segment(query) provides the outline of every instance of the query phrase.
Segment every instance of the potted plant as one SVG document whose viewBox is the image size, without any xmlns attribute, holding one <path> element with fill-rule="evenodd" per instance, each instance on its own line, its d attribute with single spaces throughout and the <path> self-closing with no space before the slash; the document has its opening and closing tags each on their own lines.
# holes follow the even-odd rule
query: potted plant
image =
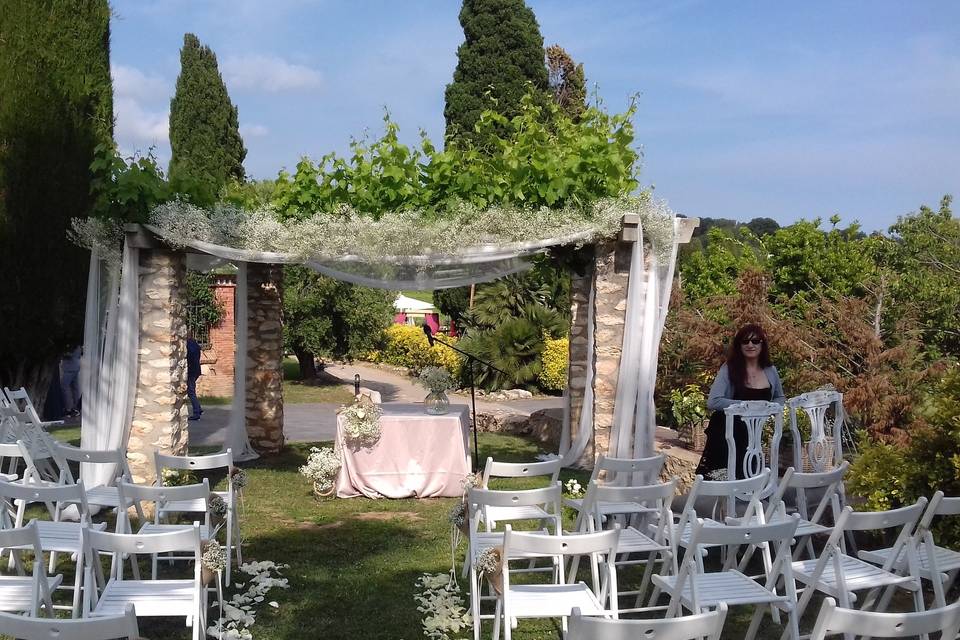
<svg viewBox="0 0 960 640">
<path fill-rule="evenodd" d="M 674 389 L 671 393 L 671 409 L 681 443 L 695 451 L 702 451 L 705 443 L 705 425 L 708 415 L 705 396 L 699 386 L 695 384 L 689 384 L 681 389 Z"/>
</svg>

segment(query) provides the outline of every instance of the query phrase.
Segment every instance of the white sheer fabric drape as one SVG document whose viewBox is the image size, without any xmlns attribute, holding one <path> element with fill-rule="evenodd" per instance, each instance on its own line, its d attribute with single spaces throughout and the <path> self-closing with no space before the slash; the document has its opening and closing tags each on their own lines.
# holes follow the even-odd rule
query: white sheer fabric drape
<svg viewBox="0 0 960 640">
<path fill-rule="evenodd" d="M 83 391 L 81 447 L 99 450 L 126 448 L 132 417 L 136 382 L 138 375 L 139 325 L 139 250 L 125 244 L 119 269 L 105 267 L 95 252 L 91 256 L 84 334 L 84 348 L 86 361 Z M 104 464 L 81 464 L 80 476 L 87 488 L 109 484 L 115 476 L 115 470 Z M 101 305 L 101 294 L 105 299 Z"/>
<path fill-rule="evenodd" d="M 235 348 L 234 371 L 234 391 L 229 422 L 223 450 L 232 449 L 234 460 L 239 461 L 251 460 L 259 457 L 249 443 L 245 420 L 246 398 L 246 376 L 248 325 L 247 290 L 247 262 L 237 262 L 235 298 Z"/>
<path fill-rule="evenodd" d="M 586 350 L 588 361 L 586 365 L 585 388 L 576 438 L 571 443 L 571 418 L 568 401 L 566 398 L 561 437 L 561 445 L 560 452 L 563 466 L 567 467 L 576 464 L 585 450 L 593 434 L 593 417 L 594 401 L 593 384 L 595 375 L 594 358 L 595 290 L 595 281 L 591 280 L 591 286 L 588 298 L 587 311 L 587 346 Z"/>
</svg>

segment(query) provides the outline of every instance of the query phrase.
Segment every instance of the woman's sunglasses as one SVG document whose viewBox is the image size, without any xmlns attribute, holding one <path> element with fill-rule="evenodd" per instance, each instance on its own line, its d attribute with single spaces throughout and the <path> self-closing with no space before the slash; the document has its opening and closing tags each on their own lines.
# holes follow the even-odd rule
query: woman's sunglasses
<svg viewBox="0 0 960 640">
<path fill-rule="evenodd" d="M 763 339 L 757 338 L 747 338 L 742 340 L 740 344 L 750 344 L 759 345 L 763 343 Z"/>
</svg>

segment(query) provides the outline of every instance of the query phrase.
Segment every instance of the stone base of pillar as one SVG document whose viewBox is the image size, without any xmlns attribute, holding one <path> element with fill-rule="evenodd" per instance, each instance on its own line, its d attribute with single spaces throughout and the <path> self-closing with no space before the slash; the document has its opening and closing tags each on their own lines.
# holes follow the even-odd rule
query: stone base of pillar
<svg viewBox="0 0 960 640">
<path fill-rule="evenodd" d="M 251 445 L 261 454 L 275 454 L 281 450 L 285 441 L 283 429 L 282 359 L 283 355 L 282 316 L 282 267 L 278 265 L 254 264 L 250 263 L 247 272 L 247 309 L 248 315 L 246 385 L 247 390 L 246 411 L 246 426 Z"/>
</svg>

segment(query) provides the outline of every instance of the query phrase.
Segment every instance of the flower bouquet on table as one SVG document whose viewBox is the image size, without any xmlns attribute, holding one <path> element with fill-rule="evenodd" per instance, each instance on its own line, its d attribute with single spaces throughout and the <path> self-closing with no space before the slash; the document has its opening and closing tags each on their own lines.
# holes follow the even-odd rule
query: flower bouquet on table
<svg viewBox="0 0 960 640">
<path fill-rule="evenodd" d="M 379 419 L 382 414 L 382 409 L 369 396 L 361 395 L 352 404 L 342 407 L 338 413 L 342 419 L 344 436 L 352 444 L 358 446 L 370 446 L 376 443 L 380 437 L 380 430 Z"/>
<path fill-rule="evenodd" d="M 450 401 L 445 392 L 452 389 L 454 385 L 453 379 L 449 372 L 444 367 L 429 366 L 422 369 L 417 382 L 431 391 L 424 400 L 425 410 L 428 414 L 435 415 L 446 414 L 449 410 Z"/>
</svg>

